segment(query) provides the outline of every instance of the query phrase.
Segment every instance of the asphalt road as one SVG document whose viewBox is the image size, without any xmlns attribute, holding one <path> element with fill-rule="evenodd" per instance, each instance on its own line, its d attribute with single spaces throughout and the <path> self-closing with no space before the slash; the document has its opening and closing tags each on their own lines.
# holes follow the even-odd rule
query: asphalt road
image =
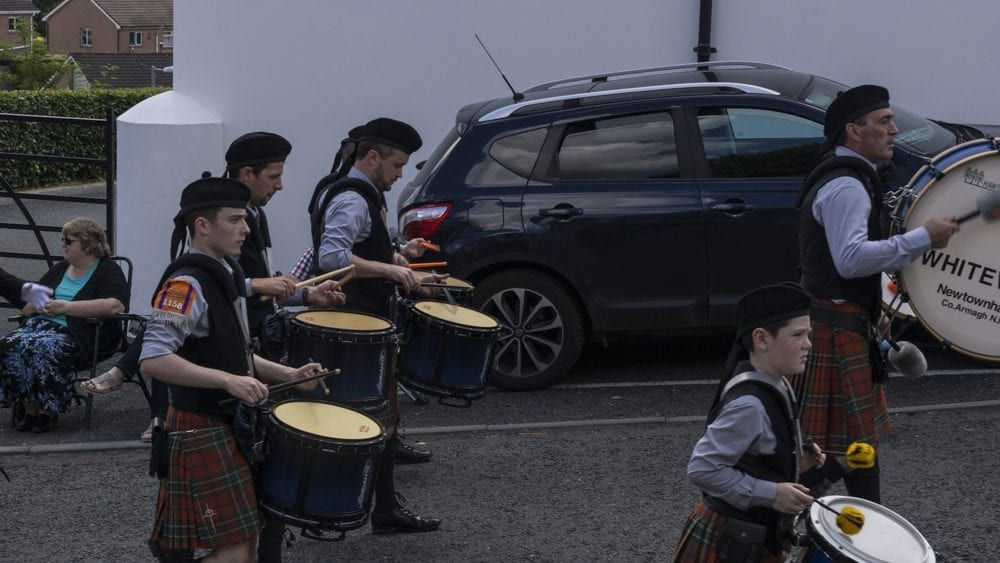
<svg viewBox="0 0 1000 563">
<path fill-rule="evenodd" d="M 287 561 L 364 560 L 411 561 L 470 560 L 603 560 L 654 561 L 668 559 L 683 521 L 698 495 L 683 475 L 687 459 L 700 433 L 725 341 L 699 340 L 703 346 L 672 340 L 587 347 L 582 365 L 561 385 L 543 391 L 515 393 L 492 389 L 469 409 L 402 403 L 409 440 L 426 442 L 436 457 L 430 464 L 397 467 L 397 486 L 417 513 L 445 518 L 441 532 L 399 537 L 371 536 L 365 527 L 348 533 L 345 542 L 334 544 L 299 538 L 286 552 Z M 147 411 L 139 390 L 129 385 L 123 392 L 96 397 L 93 428 L 83 429 L 82 408 L 71 408 L 51 434 L 17 434 L 6 424 L 0 425 L 0 461 L 13 480 L 0 484 L 0 561 L 148 561 L 144 542 L 151 525 L 157 482 L 146 474 L 148 450 L 135 439 L 145 426 Z M 942 561 L 979 561 L 1000 549 L 993 498 L 998 491 L 995 461 L 1000 372 L 945 353 L 931 354 L 932 374 L 919 379 L 891 378 L 889 385 L 890 405 L 899 411 L 892 418 L 894 429 L 879 449 L 884 465 L 885 503 L 924 533 Z M 928 404 L 994 400 L 993 405 L 942 411 Z M 87 443 L 94 451 L 42 453 L 60 444 L 74 450 Z"/>
<path fill-rule="evenodd" d="M 417 513 L 445 518 L 441 532 L 396 536 L 371 536 L 365 527 L 348 533 L 344 543 L 330 544 L 299 538 L 285 553 L 286 561 L 492 561 L 525 560 L 552 561 L 660 561 L 668 559 L 688 511 L 697 500 L 697 492 L 686 482 L 684 470 L 690 450 L 702 430 L 700 422 L 460 433 L 424 435 L 436 458 L 428 464 L 397 467 L 397 485 Z M 6 456 L 2 461 L 13 481 L 0 483 L 0 552 L 4 561 L 149 561 L 144 542 L 151 525 L 157 483 L 147 475 L 145 450 L 116 450 L 90 453 Z M 893 416 L 894 430 L 882 445 L 884 502 L 918 529 L 935 549 L 939 561 L 987 561 L 1000 550 L 995 511 L 996 467 L 989 452 L 995 451 L 997 407 Z M 882 530 L 888 541 L 903 541 L 906 536 L 901 530 Z"/>
</svg>

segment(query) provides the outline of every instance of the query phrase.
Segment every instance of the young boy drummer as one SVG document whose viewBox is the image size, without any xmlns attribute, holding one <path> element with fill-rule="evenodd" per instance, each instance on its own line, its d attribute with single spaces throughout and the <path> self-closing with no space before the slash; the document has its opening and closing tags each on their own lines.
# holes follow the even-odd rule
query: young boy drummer
<svg viewBox="0 0 1000 563">
<path fill-rule="evenodd" d="M 142 372 L 167 383 L 171 392 L 167 419 L 167 476 L 161 480 L 156 516 L 150 544 L 154 556 L 165 561 L 191 560 L 194 549 L 212 549 L 212 559 L 253 561 L 261 524 L 249 465 L 231 427 L 237 400 L 252 404 L 268 397 L 266 382 L 290 381 L 320 372 L 323 368 L 314 362 L 295 369 L 271 362 L 252 354 L 248 345 L 243 274 L 234 258 L 250 231 L 245 219 L 250 193 L 245 184 L 225 178 L 203 178 L 188 185 L 183 191 L 171 243 L 173 260 L 162 277 L 140 356 Z M 183 247 L 185 227 L 190 234 L 190 250 L 178 259 L 177 251 Z M 316 383 L 307 381 L 301 387 L 311 389 Z"/>
<path fill-rule="evenodd" d="M 687 562 L 742 561 L 780 561 L 787 543 L 784 533 L 791 521 L 783 515 L 795 515 L 813 501 L 807 487 L 798 483 L 799 472 L 824 463 L 825 458 L 814 445 L 811 455 L 803 456 L 794 395 L 784 375 L 802 373 L 811 346 L 808 310 L 812 297 L 796 284 L 784 283 L 758 288 L 743 296 L 737 304 L 737 337 L 709 414 L 705 433 L 695 446 L 687 470 L 690 481 L 702 491 L 702 498 L 687 520 L 674 554 L 674 561 Z M 750 360 L 735 366 L 741 347 L 749 352 Z"/>
</svg>

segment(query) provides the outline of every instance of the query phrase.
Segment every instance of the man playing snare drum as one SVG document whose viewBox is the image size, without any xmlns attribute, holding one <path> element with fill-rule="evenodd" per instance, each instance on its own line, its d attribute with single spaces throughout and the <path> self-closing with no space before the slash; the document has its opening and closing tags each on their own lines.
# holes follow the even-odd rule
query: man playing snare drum
<svg viewBox="0 0 1000 563">
<path fill-rule="evenodd" d="M 421 147 L 422 141 L 416 130 L 408 124 L 390 118 L 378 118 L 367 123 L 358 138 L 355 152 L 345 165 L 351 167 L 345 175 L 333 174 L 321 180 L 315 189 L 310 206 L 313 247 L 313 275 L 354 264 L 358 279 L 343 288 L 347 296 L 346 309 L 389 318 L 396 283 L 409 292 L 421 290 L 421 282 L 400 254 L 394 251 L 387 226 L 384 194 L 401 175 L 410 155 Z M 422 532 L 437 530 L 442 520 L 415 515 L 402 505 L 395 491 L 394 470 L 396 448 L 400 445 L 397 432 L 398 408 L 395 377 L 390 369 L 387 407 L 375 416 L 386 429 L 388 439 L 381 459 L 375 489 L 375 504 L 371 519 L 373 533 Z M 418 239 L 413 239 L 403 250 L 411 258 L 424 254 Z M 439 281 L 447 276 L 433 276 L 432 281 Z"/>
<path fill-rule="evenodd" d="M 841 93 L 828 108 L 823 125 L 827 148 L 818 164 L 806 175 L 799 201 L 800 225 L 799 256 L 803 286 L 815 297 L 810 312 L 814 332 L 813 345 L 805 372 L 791 379 L 801 402 L 801 423 L 803 435 L 813 438 L 823 450 L 844 451 L 851 442 L 860 441 L 874 445 L 890 428 L 883 385 L 886 375 L 879 352 L 876 325 L 880 314 L 881 272 L 899 270 L 931 248 L 943 248 L 960 227 L 952 219 L 935 218 L 907 233 L 886 237 L 882 225 L 886 224 L 882 200 L 882 183 L 875 164 L 892 159 L 896 128 L 886 88 L 866 84 Z M 849 495 L 880 503 L 879 467 L 877 463 L 870 469 L 857 470 L 844 479 Z"/>
</svg>

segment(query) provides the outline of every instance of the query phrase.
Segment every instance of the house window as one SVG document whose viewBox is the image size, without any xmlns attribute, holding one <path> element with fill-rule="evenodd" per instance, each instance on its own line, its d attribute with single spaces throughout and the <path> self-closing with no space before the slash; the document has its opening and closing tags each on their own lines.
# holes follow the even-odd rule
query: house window
<svg viewBox="0 0 1000 563">
<path fill-rule="evenodd" d="M 174 34 L 171 32 L 165 32 L 162 37 L 162 48 L 174 48 Z"/>
<path fill-rule="evenodd" d="M 14 33 L 18 31 L 17 27 L 20 22 L 20 18 L 16 17 L 8 17 L 8 32 Z"/>
<path fill-rule="evenodd" d="M 142 46 L 142 31 L 134 31 L 129 33 L 129 46 L 135 47 Z"/>
<path fill-rule="evenodd" d="M 81 46 L 88 47 L 92 46 L 92 38 L 91 29 L 87 28 L 81 28 Z"/>
</svg>

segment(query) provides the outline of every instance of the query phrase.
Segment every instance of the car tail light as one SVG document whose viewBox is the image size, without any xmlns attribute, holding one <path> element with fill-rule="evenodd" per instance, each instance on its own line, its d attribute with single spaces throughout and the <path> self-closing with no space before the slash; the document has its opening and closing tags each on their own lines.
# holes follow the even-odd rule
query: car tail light
<svg viewBox="0 0 1000 563">
<path fill-rule="evenodd" d="M 430 239 L 452 208 L 452 203 L 433 203 L 412 208 L 404 212 L 400 218 L 401 231 L 407 239 L 420 238 Z"/>
</svg>

